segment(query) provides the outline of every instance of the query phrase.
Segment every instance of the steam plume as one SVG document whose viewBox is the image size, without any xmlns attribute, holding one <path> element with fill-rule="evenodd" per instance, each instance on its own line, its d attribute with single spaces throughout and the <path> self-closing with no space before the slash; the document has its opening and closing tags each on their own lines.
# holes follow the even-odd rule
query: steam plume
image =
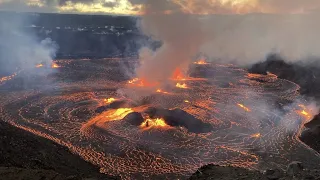
<svg viewBox="0 0 320 180">
<path fill-rule="evenodd" d="M 143 63 L 141 67 L 136 70 L 139 77 L 149 80 L 161 81 L 169 77 L 176 68 L 185 66 L 198 53 L 203 53 L 208 56 L 213 60 L 220 60 L 226 62 L 236 62 L 241 65 L 248 65 L 265 60 L 268 55 L 273 54 L 278 54 L 288 61 L 297 61 L 320 57 L 320 52 L 318 48 L 320 45 L 320 36 L 317 35 L 320 30 L 320 25 L 316 23 L 319 16 L 317 13 L 299 14 L 257 14 L 235 15 L 194 15 L 190 7 L 207 9 L 213 5 L 207 1 L 202 1 L 197 3 L 194 1 L 167 1 L 147 0 L 138 2 L 131 0 L 133 4 L 143 4 L 143 12 L 141 28 L 144 33 L 163 42 L 163 46 L 154 53 L 146 57 L 145 50 L 143 50 Z M 264 1 L 255 1 L 255 7 L 274 8 L 276 4 L 283 5 L 284 1 L 278 2 L 273 1 L 269 3 Z M 290 12 L 299 9 L 298 4 L 302 7 L 310 7 L 313 3 L 309 2 L 294 4 L 284 12 Z M 223 4 L 213 1 L 219 4 L 216 8 L 221 9 Z"/>
<path fill-rule="evenodd" d="M 10 73 L 18 69 L 27 69 L 35 67 L 36 64 L 41 63 L 50 64 L 55 53 L 57 46 L 49 39 L 39 40 L 28 28 L 31 24 L 27 24 L 31 21 L 30 16 L 26 16 L 21 14 L 9 13 L 2 13 L 0 20 L 0 36 L 1 40 L 0 45 L 0 73 Z"/>
<path fill-rule="evenodd" d="M 169 1 L 147 0 L 145 2 L 143 10 L 145 14 L 142 18 L 141 27 L 142 31 L 146 34 L 154 37 L 154 38 L 163 42 L 162 47 L 154 54 L 149 56 L 149 58 L 144 60 L 142 66 L 137 71 L 138 76 L 148 80 L 154 80 L 161 81 L 166 79 L 171 76 L 175 69 L 176 68 L 186 65 L 199 50 L 200 45 L 204 42 L 201 31 L 200 23 L 198 19 L 189 14 L 185 14 L 179 11 L 169 14 L 164 14 L 167 9 L 173 10 L 178 7 L 173 3 Z M 143 51 L 145 57 L 146 50 Z"/>
</svg>

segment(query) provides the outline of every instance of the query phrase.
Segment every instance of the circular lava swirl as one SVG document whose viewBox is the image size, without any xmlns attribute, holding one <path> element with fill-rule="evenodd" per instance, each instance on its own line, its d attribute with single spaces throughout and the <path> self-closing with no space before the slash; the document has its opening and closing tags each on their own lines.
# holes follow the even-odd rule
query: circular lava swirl
<svg viewBox="0 0 320 180">
<path fill-rule="evenodd" d="M 291 82 L 279 79 L 273 74 L 262 75 L 250 74 L 243 70 L 230 65 L 204 64 L 194 64 L 190 71 L 190 77 L 168 79 L 167 86 L 159 87 L 144 87 L 148 84 L 137 79 L 127 81 L 126 72 L 130 70 L 130 65 L 135 63 L 131 60 L 116 60 L 105 59 L 101 60 L 58 60 L 59 68 L 48 76 L 42 78 L 32 77 L 37 81 L 28 82 L 28 86 L 22 83 L 26 75 L 22 72 L 6 83 L 1 85 L 1 109 L 2 119 L 18 127 L 47 138 L 66 146 L 86 160 L 101 167 L 101 172 L 113 175 L 118 175 L 125 179 L 167 179 L 184 178 L 190 175 L 203 165 L 212 163 L 220 165 L 229 165 L 238 166 L 254 169 L 262 169 L 273 167 L 283 168 L 294 159 L 303 162 L 308 166 L 314 166 L 320 163 L 319 154 L 306 146 L 298 139 L 304 123 L 310 119 L 307 108 L 301 103 L 295 103 L 299 96 L 299 86 Z M 129 67 L 124 70 L 125 64 Z"/>
</svg>

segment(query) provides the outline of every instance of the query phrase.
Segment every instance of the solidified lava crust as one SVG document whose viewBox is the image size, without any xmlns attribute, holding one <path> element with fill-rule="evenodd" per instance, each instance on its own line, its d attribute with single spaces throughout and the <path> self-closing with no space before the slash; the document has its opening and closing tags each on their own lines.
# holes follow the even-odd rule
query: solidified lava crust
<svg viewBox="0 0 320 180">
<path fill-rule="evenodd" d="M 7 81 L 0 86 L 0 111 L 3 119 L 11 124 L 40 136 L 50 139 L 66 147 L 86 160 L 100 167 L 103 173 L 120 176 L 124 179 L 155 179 L 166 178 L 171 179 L 188 177 L 200 167 L 206 164 L 229 165 L 246 168 L 263 170 L 272 167 L 285 168 L 287 164 L 293 160 L 300 161 L 307 166 L 314 167 L 320 163 L 319 154 L 302 143 L 298 138 L 304 123 L 309 120 L 302 114 L 296 112 L 305 111 L 302 106 L 292 105 L 284 111 L 279 110 L 279 104 L 284 104 L 299 98 L 299 86 L 289 81 L 280 79 L 272 74 L 263 75 L 251 74 L 242 69 L 229 65 L 210 64 L 202 65 L 194 65 L 188 78 L 168 80 L 168 86 L 145 90 L 141 83 L 137 85 L 127 83 L 131 78 L 127 77 L 122 64 L 135 64 L 135 60 L 111 60 L 105 59 L 92 61 L 72 60 L 57 60 L 60 67 L 54 72 L 46 77 L 38 77 L 36 82 L 29 82 L 28 86 L 23 85 L 24 71 Z M 183 84 L 182 88 L 175 87 L 177 83 Z"/>
</svg>

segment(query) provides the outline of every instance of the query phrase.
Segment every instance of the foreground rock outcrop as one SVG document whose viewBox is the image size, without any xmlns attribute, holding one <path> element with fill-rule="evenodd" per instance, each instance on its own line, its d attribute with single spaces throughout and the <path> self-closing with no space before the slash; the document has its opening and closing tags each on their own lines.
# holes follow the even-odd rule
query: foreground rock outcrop
<svg viewBox="0 0 320 180">
<path fill-rule="evenodd" d="M 234 167 L 228 167 L 230 166 L 225 167 L 214 165 L 207 165 L 202 167 L 189 178 L 189 180 L 294 180 L 292 179 L 299 180 L 320 180 L 320 170 L 311 170 L 303 169 L 301 162 L 293 162 L 288 165 L 286 172 L 279 169 L 272 169 L 264 171 L 265 172 L 254 171 L 242 168 Z"/>
<path fill-rule="evenodd" d="M 45 180 L 80 179 L 85 179 L 89 178 L 98 180 L 103 179 L 116 179 L 113 177 L 105 175 L 99 173 L 99 169 L 91 164 L 83 160 L 78 156 L 71 153 L 68 149 L 48 140 L 12 126 L 0 120 L 0 180 L 15 180 L 19 179 L 28 180 Z"/>
</svg>

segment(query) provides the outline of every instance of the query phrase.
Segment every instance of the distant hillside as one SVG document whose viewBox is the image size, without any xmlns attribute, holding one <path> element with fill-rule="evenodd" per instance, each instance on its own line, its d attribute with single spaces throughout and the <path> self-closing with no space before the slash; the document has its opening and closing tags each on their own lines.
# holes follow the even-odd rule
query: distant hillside
<svg viewBox="0 0 320 180">
<path fill-rule="evenodd" d="M 39 41 L 50 37 L 59 47 L 56 58 L 95 58 L 120 56 L 120 57 L 136 55 L 141 46 L 148 45 L 157 47 L 161 44 L 152 41 L 151 39 L 141 34 L 136 25 L 138 18 L 129 16 L 94 15 L 57 14 L 18 13 L 0 12 L 0 24 L 2 22 L 8 23 L 8 18 L 13 19 L 11 18 L 23 19 L 23 26 L 24 30 L 29 32 L 37 37 Z"/>
</svg>

